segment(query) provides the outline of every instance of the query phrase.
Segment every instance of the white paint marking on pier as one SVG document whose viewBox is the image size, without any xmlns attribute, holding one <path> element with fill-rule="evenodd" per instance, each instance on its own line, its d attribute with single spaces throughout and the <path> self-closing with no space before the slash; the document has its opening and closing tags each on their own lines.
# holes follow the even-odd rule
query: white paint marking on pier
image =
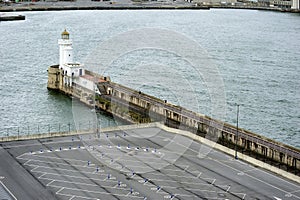
<svg viewBox="0 0 300 200">
<path fill-rule="evenodd" d="M 13 198 L 16 200 L 18 199 L 13 195 L 13 194 L 5 185 L 1 180 L 0 183 L 3 187 L 11 196 Z"/>
<path fill-rule="evenodd" d="M 199 178 L 202 174 L 202 172 L 200 172 L 197 176 L 196 178 Z"/>
<path fill-rule="evenodd" d="M 294 196 L 290 193 L 287 193 L 286 195 L 285 193 L 285 197 L 290 197 Z"/>
<path fill-rule="evenodd" d="M 65 187 L 61 187 L 56 193 L 56 194 L 60 194 L 61 191 L 65 189 Z"/>
<path fill-rule="evenodd" d="M 15 158 L 19 159 L 23 159 L 21 158 L 25 155 L 28 155 L 28 153 L 24 153 L 22 154 Z"/>
<path fill-rule="evenodd" d="M 39 179 L 43 177 L 43 176 L 47 174 L 48 173 L 44 173 L 37 178 Z"/>
<path fill-rule="evenodd" d="M 77 196 L 73 195 L 69 200 L 71 200 L 75 198 Z"/>
<path fill-rule="evenodd" d="M 226 191 L 227 193 L 229 191 L 231 187 L 229 185 Z"/>
<path fill-rule="evenodd" d="M 72 159 L 70 158 L 66 159 L 68 158 L 63 158 L 50 156 L 36 155 L 32 155 L 32 157 L 38 157 L 42 158 L 53 159 L 67 161 L 71 161 L 80 162 L 87 163 L 87 160 Z M 20 158 L 23 159 L 25 158 Z M 31 160 L 33 160 L 32 158 Z"/>
<path fill-rule="evenodd" d="M 53 180 L 49 182 L 46 186 L 50 186 L 54 181 L 55 183 L 55 180 Z"/>
<path fill-rule="evenodd" d="M 213 179 L 212 183 L 211 181 L 211 185 L 213 185 L 215 183 L 216 179 Z"/>
<path fill-rule="evenodd" d="M 34 171 L 40 167 L 41 166 L 34 165 L 37 167 L 35 167 L 31 170 L 29 171 L 34 172 L 36 172 Z"/>
<path fill-rule="evenodd" d="M 23 165 L 28 165 L 28 163 L 32 160 L 30 159 L 26 161 Z"/>
</svg>

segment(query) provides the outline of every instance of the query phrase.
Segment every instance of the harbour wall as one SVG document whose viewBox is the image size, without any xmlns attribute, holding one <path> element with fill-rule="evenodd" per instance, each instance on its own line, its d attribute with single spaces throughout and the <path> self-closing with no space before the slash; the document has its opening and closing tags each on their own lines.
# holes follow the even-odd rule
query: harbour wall
<svg viewBox="0 0 300 200">
<path fill-rule="evenodd" d="M 89 91 L 79 86 L 73 85 L 72 87 L 62 84 L 63 75 L 57 65 L 48 68 L 48 88 L 56 90 L 75 97 L 86 104 L 105 111 L 111 114 L 115 117 L 137 124 L 141 123 L 160 122 L 170 127 L 191 132 L 196 136 L 202 137 L 219 144 L 236 150 L 240 158 L 244 155 L 248 154 L 255 158 L 274 165 L 278 168 L 284 168 L 299 175 L 300 165 L 300 150 L 290 146 L 270 139 L 243 129 L 236 127 L 201 114 L 190 111 L 182 107 L 171 104 L 166 101 L 143 93 L 110 81 L 109 77 L 103 77 L 86 70 L 87 74 L 97 76 L 105 81 L 96 83 L 101 95 L 95 95 L 93 91 Z"/>
</svg>

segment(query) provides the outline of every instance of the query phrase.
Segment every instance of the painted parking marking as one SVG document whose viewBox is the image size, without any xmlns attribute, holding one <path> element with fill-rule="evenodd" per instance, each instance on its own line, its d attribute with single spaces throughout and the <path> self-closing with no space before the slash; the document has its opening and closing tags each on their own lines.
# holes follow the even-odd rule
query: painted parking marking
<svg viewBox="0 0 300 200">
<path fill-rule="evenodd" d="M 52 171 L 53 169 L 57 169 L 61 171 L 72 172 L 81 172 L 85 173 L 84 167 L 88 166 L 87 165 L 87 161 L 85 160 L 81 162 L 76 159 L 72 161 L 72 160 L 63 158 L 59 158 L 50 156 L 52 152 L 45 152 L 45 149 L 43 154 L 32 154 L 32 156 L 39 156 L 37 157 L 30 157 L 36 159 L 29 161 L 27 158 L 26 165 L 31 166 L 35 166 L 35 164 L 41 164 L 37 166 L 41 167 L 40 165 L 57 165 L 68 168 L 70 166 L 75 166 L 77 169 L 76 165 L 81 164 L 80 170 L 64 169 L 46 166 L 41 168 L 35 171 L 45 171 L 47 174 L 43 175 L 40 179 L 54 178 L 49 180 L 49 186 L 57 186 L 62 191 L 59 191 L 59 195 L 67 195 L 70 199 L 83 198 L 89 199 L 91 196 L 82 197 L 69 191 L 69 187 L 63 187 L 68 183 L 61 180 L 56 180 L 64 173 L 57 173 L 55 176 L 54 173 L 47 173 Z M 101 162 L 108 161 L 111 166 L 115 166 L 128 172 L 128 173 L 132 172 L 126 168 L 118 162 L 130 162 L 120 155 L 126 155 L 127 152 L 121 152 L 127 147 L 119 146 L 113 146 L 110 148 L 105 145 L 102 145 L 102 149 L 106 149 L 102 152 L 105 152 L 105 159 L 102 159 Z M 152 154 L 150 148 L 147 150 L 142 148 L 137 151 L 140 155 L 136 156 L 142 160 L 138 161 L 133 160 L 130 164 L 128 168 L 134 168 L 134 165 L 141 165 L 142 168 L 145 167 L 144 163 L 152 163 L 154 164 L 156 160 L 162 162 L 166 159 L 173 157 L 172 156 L 168 156 L 166 152 L 161 152 L 156 154 Z M 170 175 L 179 179 L 182 178 L 193 180 L 201 177 L 202 172 L 196 171 L 191 171 L 189 165 L 179 165 L 174 167 L 170 168 L 163 169 L 168 177 L 170 173 Z M 75 184 L 70 189 L 80 186 L 79 185 L 80 179 L 81 177 L 75 176 L 73 177 L 64 177 L 70 180 L 71 184 Z M 132 175 L 132 179 L 148 187 L 151 185 L 154 186 L 154 185 L 144 181 L 144 180 L 135 174 Z M 113 185 L 111 186 L 105 186 L 105 188 L 114 188 L 118 187 L 117 180 L 113 176 L 108 180 L 106 176 L 104 180 L 106 182 L 112 181 Z M 90 146 L 85 148 L 87 151 L 91 151 L 98 156 L 103 156 L 102 154 L 97 152 L 97 147 Z M 166 200 L 167 198 L 171 199 L 171 194 L 159 189 L 157 193 L 162 195 Z M 136 191 L 128 192 L 130 186 L 124 185 L 127 191 L 126 195 L 130 193 L 129 195 L 141 195 Z M 61 149 L 65 151 L 59 151 L 59 153 L 69 151 L 65 148 Z M 92 178 L 95 173 L 95 167 L 93 167 Z M 189 174 L 185 174 L 188 169 L 193 175 Z M 166 185 L 171 184 L 172 186 L 172 182 L 166 182 Z M 84 185 L 88 186 L 89 183 L 84 183 L 80 185 Z M 112 158 L 108 158 L 109 156 L 113 156 L 113 162 L 111 162 Z M 101 171 L 103 176 L 107 175 L 103 171 Z M 206 179 L 212 181 L 216 179 L 210 178 Z M 159 155 L 163 155 L 165 157 L 156 157 Z M 114 193 L 107 193 L 108 196 Z M 68 164 L 64 163 L 68 160 Z M 163 178 L 157 179 L 161 181 Z M 167 186 L 163 186 L 161 187 L 167 188 Z M 199 188 L 199 185 L 194 186 Z M 77 149 L 71 148 L 75 151 Z M 91 163 L 90 166 L 94 164 L 95 163 Z M 184 191 L 182 195 L 186 194 Z M 134 148 L 134 145 L 130 145 Z M 86 179 L 91 181 L 92 179 Z M 88 188 L 86 191 L 90 191 Z M 93 196 L 91 199 L 95 199 Z M 77 190 L 71 190 L 74 191 L 79 191 Z M 147 169 L 152 169 L 148 167 Z M 175 175 L 178 173 L 180 175 Z M 151 177 L 148 178 L 151 180 Z M 185 181 L 186 183 L 189 181 Z"/>
<path fill-rule="evenodd" d="M 61 194 L 66 194 L 71 196 L 71 192 L 73 197 L 73 195 L 77 196 L 77 194 L 79 195 L 83 193 L 88 193 L 89 195 L 90 196 L 95 198 L 100 195 L 107 195 L 111 197 L 111 194 L 113 193 L 108 192 L 92 191 L 84 189 L 74 188 L 72 188 L 64 187 L 60 189 L 58 193 Z M 124 194 L 118 194 L 114 193 L 113 192 L 114 196 L 123 197 L 130 196 L 131 199 L 144 199 L 144 197 L 140 196 L 132 195 L 128 195 L 128 193 Z M 61 192 L 64 191 L 64 193 Z M 105 199 L 105 197 L 102 198 Z"/>
<path fill-rule="evenodd" d="M 56 193 L 56 194 L 60 194 L 61 191 L 64 190 L 64 187 L 61 187 Z"/>
<path fill-rule="evenodd" d="M 84 176 L 68 175 L 64 174 L 60 174 L 48 172 L 46 174 L 45 172 L 42 176 L 38 177 L 40 178 L 46 175 L 55 176 L 57 176 L 63 178 L 65 177 L 77 179 L 92 180 L 100 181 L 107 180 L 107 176 L 106 178 L 105 174 L 102 174 L 103 178 L 102 179 L 98 178 L 88 177 Z M 43 173 L 43 171 L 34 171 L 36 172 Z"/>
<path fill-rule="evenodd" d="M 50 186 L 54 181 L 55 183 L 55 180 L 51 180 L 46 186 Z"/>
<path fill-rule="evenodd" d="M 14 195 L 6 186 L 1 180 L 0 183 L 0 184 L 2 187 L 10 196 L 11 197 L 16 200 L 18 199 L 14 196 Z"/>
<path fill-rule="evenodd" d="M 53 162 L 48 162 L 33 160 L 30 161 L 32 162 L 25 164 L 28 166 L 35 167 L 30 171 L 33 171 L 40 167 L 41 168 L 57 169 L 69 171 L 79 172 L 83 171 L 87 171 L 91 173 L 94 172 L 96 173 L 97 168 L 95 167 L 82 166 L 78 165 L 79 166 L 73 165 L 72 166 L 75 166 L 77 170 L 74 170 L 62 168 L 63 167 L 67 167 L 71 168 L 71 166 L 70 165 L 66 164 L 57 163 Z M 105 170 L 98 169 L 98 172 L 102 172 Z"/>
<path fill-rule="evenodd" d="M 45 175 L 49 173 L 47 173 L 43 173 L 37 178 L 40 179 Z"/>
<path fill-rule="evenodd" d="M 73 195 L 69 200 L 71 200 L 75 198 L 77 196 Z"/>
<path fill-rule="evenodd" d="M 54 187 L 62 187 L 62 185 L 65 185 L 72 184 L 76 186 L 77 185 L 87 186 L 90 187 L 90 186 L 99 187 L 99 185 L 106 188 L 107 187 L 111 188 L 111 189 L 115 188 L 114 185 L 116 184 L 115 181 L 104 181 L 102 180 L 98 181 L 92 180 L 94 181 L 88 180 L 90 181 L 83 183 L 85 182 L 80 182 L 75 180 L 71 181 L 71 179 L 66 179 L 64 180 L 60 179 L 56 179 L 43 177 L 40 179 L 50 181 L 49 184 L 52 180 L 53 181 L 56 183 L 54 185 L 53 182 L 50 184 L 49 185 L 49 186 Z M 128 186 L 125 184 L 120 184 L 120 186 L 124 187 Z"/>
<path fill-rule="evenodd" d="M 34 172 L 34 170 L 38 169 L 40 167 L 38 165 L 34 165 L 35 167 L 29 171 Z M 26 165 L 31 166 L 28 164 L 29 163 L 25 164 L 23 165 Z"/>
<path fill-rule="evenodd" d="M 86 163 L 86 160 L 82 160 L 69 158 L 62 158 L 51 156 L 40 155 L 32 154 L 24 154 L 29 156 L 32 157 L 44 158 L 49 159 L 60 160 L 67 161 L 82 162 Z M 27 159 L 22 157 L 18 159 L 23 159 L 27 160 L 28 158 Z"/>
<path fill-rule="evenodd" d="M 80 189 L 87 188 L 84 190 L 95 191 L 100 191 L 100 189 L 104 191 L 106 191 L 103 189 L 99 187 L 103 187 L 103 186 L 99 184 L 95 184 L 91 183 L 92 184 L 74 182 L 70 181 L 55 181 L 55 184 L 51 184 L 48 186 L 57 188 L 66 187 L 68 186 L 66 185 L 72 185 L 72 187 L 67 187 L 69 188 L 73 188 Z M 105 185 L 105 189 L 110 189 L 114 191 L 113 194 L 125 194 L 127 193 L 129 189 L 128 188 L 123 186 L 124 187 L 116 187 L 112 184 L 108 185 Z"/>
<path fill-rule="evenodd" d="M 65 172 L 78 173 L 87 174 L 91 175 L 89 174 L 95 175 L 100 174 L 104 172 L 104 170 L 98 170 L 98 173 L 92 172 L 77 170 L 64 169 L 62 168 L 57 167 L 53 168 L 55 167 L 38 166 L 32 170 L 30 171 L 35 172 L 43 172 L 60 171 Z M 43 171 L 41 170 L 46 169 Z M 39 171 L 36 170 L 39 169 Z M 64 174 L 66 173 L 61 173 Z M 95 168 L 94 170 L 96 170 Z"/>
</svg>

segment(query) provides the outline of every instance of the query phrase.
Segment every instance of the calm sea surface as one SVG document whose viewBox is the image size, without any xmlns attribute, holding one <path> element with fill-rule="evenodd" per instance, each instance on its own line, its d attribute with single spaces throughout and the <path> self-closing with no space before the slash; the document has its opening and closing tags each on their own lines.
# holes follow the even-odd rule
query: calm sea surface
<svg viewBox="0 0 300 200">
<path fill-rule="evenodd" d="M 295 146 L 300 147 L 300 14 L 243 10 L 175 11 L 144 10 L 142 11 L 73 11 L 51 12 L 27 12 L 22 14 L 26 15 L 26 21 L 0 22 L 0 131 L 0 135 L 15 134 L 19 127 L 20 134 L 37 131 L 45 132 L 59 128 L 67 128 L 66 124 L 73 122 L 72 105 L 72 100 L 64 95 L 56 94 L 47 90 L 47 66 L 58 63 L 58 47 L 57 40 L 65 27 L 70 32 L 73 43 L 75 60 L 84 63 L 88 62 L 96 47 L 101 47 L 101 43 L 117 36 L 122 33 L 147 28 L 161 29 L 176 33 L 192 40 L 203 49 L 207 58 L 217 67 L 224 84 L 225 102 L 224 121 L 236 125 L 236 103 L 240 104 L 239 126 L 273 139 Z M 105 68 L 105 73 L 110 75 L 113 81 L 118 82 L 204 114 L 213 116 L 211 108 L 211 95 L 205 85 L 205 80 L 191 72 L 186 66 L 187 60 L 162 49 L 149 49 L 145 48 L 125 53 Z M 104 115 L 100 115 L 102 126 L 112 125 L 114 120 Z M 145 39 L 138 37 L 127 42 L 132 43 Z M 190 87 L 186 88 L 178 87 L 187 81 Z M 91 108 L 82 108 L 87 112 L 92 112 Z M 196 104 L 191 101 L 196 94 Z"/>
</svg>

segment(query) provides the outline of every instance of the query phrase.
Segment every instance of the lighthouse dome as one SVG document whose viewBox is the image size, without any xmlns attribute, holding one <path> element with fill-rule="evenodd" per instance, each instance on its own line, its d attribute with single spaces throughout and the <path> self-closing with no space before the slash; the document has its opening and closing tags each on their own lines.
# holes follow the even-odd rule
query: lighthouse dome
<svg viewBox="0 0 300 200">
<path fill-rule="evenodd" d="M 69 32 L 66 31 L 66 29 L 61 33 L 62 39 L 69 39 Z"/>
</svg>

